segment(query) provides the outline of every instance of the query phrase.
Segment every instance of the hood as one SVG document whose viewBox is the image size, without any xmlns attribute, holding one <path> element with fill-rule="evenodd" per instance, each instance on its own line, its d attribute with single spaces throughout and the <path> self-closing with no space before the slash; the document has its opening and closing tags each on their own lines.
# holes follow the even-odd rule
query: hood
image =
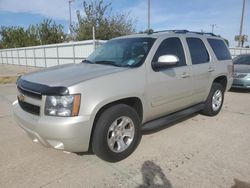
<svg viewBox="0 0 250 188">
<path fill-rule="evenodd" d="M 22 76 L 22 79 L 29 82 L 41 84 L 53 87 L 56 86 L 61 86 L 68 87 L 77 83 L 109 74 L 126 70 L 129 68 L 111 66 L 111 65 L 90 64 L 86 63 L 81 63 L 79 64 L 68 64 L 54 67 L 42 70 L 42 71 L 32 73 L 25 75 Z"/>
<path fill-rule="evenodd" d="M 250 65 L 245 65 L 235 64 L 234 67 L 234 72 L 237 73 L 250 73 Z"/>
</svg>

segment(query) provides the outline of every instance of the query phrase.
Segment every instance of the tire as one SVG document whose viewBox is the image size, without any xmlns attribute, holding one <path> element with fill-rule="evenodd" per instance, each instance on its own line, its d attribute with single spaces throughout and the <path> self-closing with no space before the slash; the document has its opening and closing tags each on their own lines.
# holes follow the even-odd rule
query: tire
<svg viewBox="0 0 250 188">
<path fill-rule="evenodd" d="M 122 160 L 129 156 L 137 147 L 141 139 L 141 134 L 140 119 L 137 113 L 134 109 L 127 105 L 123 104 L 119 104 L 111 107 L 107 109 L 102 113 L 97 121 L 94 132 L 93 136 L 92 145 L 92 149 L 95 154 L 100 158 L 106 161 L 111 162 L 117 162 Z"/>
<path fill-rule="evenodd" d="M 224 90 L 223 86 L 219 83 L 213 83 L 209 94 L 207 100 L 206 100 L 204 109 L 200 112 L 203 114 L 209 116 L 213 116 L 217 115 L 220 111 L 223 105 L 224 99 Z M 214 96 L 214 100 L 213 98 Z M 217 104 L 216 102 L 217 100 Z"/>
</svg>

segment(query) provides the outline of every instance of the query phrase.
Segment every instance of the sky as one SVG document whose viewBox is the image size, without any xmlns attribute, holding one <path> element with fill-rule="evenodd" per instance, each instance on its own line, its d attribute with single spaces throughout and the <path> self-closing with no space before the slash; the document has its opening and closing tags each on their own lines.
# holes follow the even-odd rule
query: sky
<svg viewBox="0 0 250 188">
<path fill-rule="evenodd" d="M 191 0 L 151 0 L 151 26 L 155 31 L 159 30 L 178 29 L 185 29 L 195 31 L 200 31 L 211 32 L 212 28 L 211 24 L 215 24 L 214 33 L 228 39 L 231 47 L 235 46 L 234 36 L 239 34 L 240 23 L 242 7 L 242 0 Z M 0 0 L 0 26 L 19 26 L 27 28 L 31 24 L 38 24 L 44 19 L 54 19 L 58 24 L 63 24 L 66 33 L 68 29 L 69 12 L 68 7 L 68 0 Z M 135 20 L 135 27 L 137 31 L 141 31 L 147 29 L 147 0 L 105 0 L 105 2 L 112 2 L 112 11 L 114 14 L 118 12 L 125 12 L 129 13 L 130 17 Z M 243 33 L 249 36 L 250 41 L 250 0 L 247 0 L 244 24 Z M 76 10 L 83 11 L 82 4 L 83 0 L 75 0 L 72 4 L 72 17 L 73 21 L 76 21 Z M 246 45 L 250 44 L 248 41 Z M 89 3 L 91 0 L 87 0 Z"/>
</svg>

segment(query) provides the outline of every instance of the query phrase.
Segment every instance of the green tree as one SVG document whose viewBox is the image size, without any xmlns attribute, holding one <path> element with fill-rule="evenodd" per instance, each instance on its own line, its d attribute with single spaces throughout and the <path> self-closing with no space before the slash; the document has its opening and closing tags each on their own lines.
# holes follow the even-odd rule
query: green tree
<svg viewBox="0 0 250 188">
<path fill-rule="evenodd" d="M 58 26 L 54 21 L 46 19 L 42 23 L 35 25 L 30 25 L 26 30 L 22 27 L 1 27 L 0 30 L 0 48 L 13 48 L 30 46 L 41 45 L 59 43 L 63 42 L 65 38 L 65 35 L 63 31 L 63 26 L 59 24 Z"/>
<path fill-rule="evenodd" d="M 38 38 L 38 30 L 36 26 L 32 25 L 30 25 L 28 29 L 26 31 L 27 37 L 26 46 L 33 46 L 40 45 L 40 42 Z"/>
<path fill-rule="evenodd" d="M 60 23 L 58 26 L 55 22 L 50 19 L 44 19 L 43 22 L 37 25 L 36 26 L 36 30 L 32 28 L 30 28 L 30 34 L 33 35 L 33 34 L 37 35 L 38 39 L 42 45 L 49 44 L 60 43 L 64 41 L 65 37 L 65 35 L 63 31 L 63 27 Z"/>
<path fill-rule="evenodd" d="M 95 30 L 95 35 L 97 39 L 101 39 L 106 40 L 116 37 L 133 33 L 135 32 L 133 21 L 133 20 L 129 18 L 129 14 L 127 13 L 122 13 L 112 14 L 111 3 L 107 3 L 105 4 L 103 0 L 99 0 L 101 1 L 96 1 L 88 3 L 89 2 L 83 1 L 83 6 L 84 16 L 80 15 L 80 11 L 77 11 L 77 16 L 78 20 L 77 24 L 73 27 L 73 31 L 75 32 L 77 41 L 78 40 L 83 40 L 92 39 L 92 29 L 94 26 Z"/>
<path fill-rule="evenodd" d="M 23 47 L 28 46 L 27 41 L 29 41 L 31 42 L 29 39 L 28 33 L 25 31 L 23 27 L 1 27 L 0 32 L 1 38 L 0 42 L 1 46 L 1 48 L 10 48 Z M 32 42 L 36 43 L 38 41 L 32 41 Z"/>
</svg>

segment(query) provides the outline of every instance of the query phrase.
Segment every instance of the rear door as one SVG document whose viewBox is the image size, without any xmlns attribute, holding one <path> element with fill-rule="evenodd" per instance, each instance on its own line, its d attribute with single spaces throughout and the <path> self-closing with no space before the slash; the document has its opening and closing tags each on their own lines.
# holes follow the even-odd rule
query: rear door
<svg viewBox="0 0 250 188">
<path fill-rule="evenodd" d="M 204 41 L 202 39 L 194 37 L 187 37 L 186 40 L 189 52 L 190 52 L 190 58 L 192 63 L 191 68 L 191 76 L 193 88 L 193 95 L 192 93 L 193 98 L 192 99 L 194 103 L 198 103 L 203 102 L 206 100 L 208 93 L 210 89 L 211 81 L 212 77 L 212 73 L 215 71 L 214 66 L 211 61 L 211 59 Z"/>
</svg>

